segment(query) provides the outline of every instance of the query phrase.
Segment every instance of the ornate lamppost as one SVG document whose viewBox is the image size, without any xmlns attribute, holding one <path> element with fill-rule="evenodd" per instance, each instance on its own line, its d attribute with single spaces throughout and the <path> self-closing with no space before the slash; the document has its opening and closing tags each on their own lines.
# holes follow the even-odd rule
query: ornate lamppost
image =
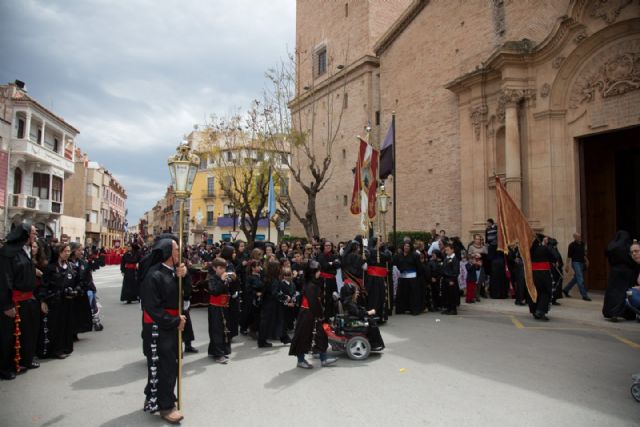
<svg viewBox="0 0 640 427">
<path fill-rule="evenodd" d="M 189 145 L 184 142 L 177 147 L 176 154 L 168 158 L 168 164 L 175 193 L 175 197 L 179 200 L 179 266 L 183 261 L 183 245 L 184 223 L 184 202 L 190 195 L 194 180 L 199 164 L 199 160 L 198 156 L 191 154 Z M 178 331 L 178 369 L 177 384 L 178 392 L 177 396 L 178 400 L 177 405 L 178 410 L 181 410 L 182 383 L 181 379 L 182 375 L 182 332 Z M 178 293 L 178 314 L 182 316 L 183 305 L 182 278 L 178 277 L 179 288 Z"/>
</svg>

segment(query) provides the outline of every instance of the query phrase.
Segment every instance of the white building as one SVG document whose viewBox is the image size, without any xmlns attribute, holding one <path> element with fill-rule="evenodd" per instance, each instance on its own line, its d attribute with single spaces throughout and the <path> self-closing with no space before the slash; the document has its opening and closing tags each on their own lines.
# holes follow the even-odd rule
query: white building
<svg viewBox="0 0 640 427">
<path fill-rule="evenodd" d="M 6 85 L 0 85 L 0 111 L 3 119 L 11 124 L 8 155 L 9 159 L 8 175 L 6 191 L 7 214 L 5 218 L 7 230 L 14 224 L 28 220 L 34 223 L 41 236 L 60 236 L 60 218 L 64 212 L 63 198 L 64 180 L 74 173 L 75 136 L 80 132 L 64 120 L 28 96 L 23 82 L 17 81 Z"/>
</svg>

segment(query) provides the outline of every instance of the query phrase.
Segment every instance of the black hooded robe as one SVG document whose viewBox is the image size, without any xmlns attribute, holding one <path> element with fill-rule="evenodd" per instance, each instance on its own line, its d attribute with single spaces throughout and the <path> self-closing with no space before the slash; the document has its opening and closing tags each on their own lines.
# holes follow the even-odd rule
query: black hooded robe
<svg viewBox="0 0 640 427">
<path fill-rule="evenodd" d="M 139 300 L 140 296 L 140 286 L 136 277 L 139 261 L 140 263 L 140 257 L 138 253 L 129 251 L 122 257 L 120 268 L 123 275 L 123 280 L 120 301 L 125 301 L 130 302 Z"/>
<path fill-rule="evenodd" d="M 605 318 L 612 318 L 623 317 L 625 310 L 626 290 L 634 285 L 634 263 L 629 253 L 631 240 L 628 233 L 624 231 L 618 231 L 614 239 L 608 246 L 605 252 L 610 266 L 610 270 L 608 278 L 608 285 L 605 292 L 602 313 Z"/>
<path fill-rule="evenodd" d="M 224 281 L 213 272 L 209 280 L 210 304 L 208 308 L 208 328 L 210 341 L 208 349 L 208 354 L 213 357 L 228 356 L 231 352 L 231 345 L 230 347 L 231 338 L 228 325 L 229 319 L 229 302 L 230 298 L 229 289 L 230 287 L 228 282 Z"/>
<path fill-rule="evenodd" d="M 294 333 L 289 351 L 289 355 L 294 356 L 300 356 L 312 351 L 321 353 L 326 352 L 328 345 L 328 338 L 323 328 L 322 323 L 324 312 L 322 304 L 323 297 L 319 283 L 313 281 L 307 282 L 303 285 L 303 298 L 297 319 Z"/>
</svg>

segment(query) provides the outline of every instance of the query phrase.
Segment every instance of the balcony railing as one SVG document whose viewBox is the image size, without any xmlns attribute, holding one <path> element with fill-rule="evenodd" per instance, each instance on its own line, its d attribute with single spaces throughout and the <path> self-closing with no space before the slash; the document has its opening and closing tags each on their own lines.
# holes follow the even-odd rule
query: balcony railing
<svg viewBox="0 0 640 427">
<path fill-rule="evenodd" d="M 21 209 L 35 211 L 39 211 L 44 213 L 63 214 L 63 203 L 40 198 L 26 194 L 10 194 L 9 197 L 10 209 Z"/>
<path fill-rule="evenodd" d="M 207 190 L 202 190 L 201 195 L 202 198 L 207 199 L 213 199 L 216 197 L 215 192 L 211 192 Z"/>
<path fill-rule="evenodd" d="M 67 153 L 63 154 L 58 153 L 27 139 L 13 139 L 12 144 L 12 157 L 14 154 L 23 155 L 31 160 L 37 161 L 63 169 L 66 172 L 70 174 L 74 173 L 74 169 L 73 154 L 70 159 Z"/>
<path fill-rule="evenodd" d="M 39 198 L 34 196 L 23 194 L 12 194 L 9 196 L 10 204 L 10 208 L 17 208 L 35 210 L 39 210 Z"/>
</svg>

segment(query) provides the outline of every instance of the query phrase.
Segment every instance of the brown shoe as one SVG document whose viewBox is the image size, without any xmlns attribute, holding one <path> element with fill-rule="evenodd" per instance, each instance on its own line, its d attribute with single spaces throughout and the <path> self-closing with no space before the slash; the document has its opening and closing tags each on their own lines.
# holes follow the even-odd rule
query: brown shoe
<svg viewBox="0 0 640 427">
<path fill-rule="evenodd" d="M 181 420 L 185 419 L 184 418 L 182 414 L 175 408 L 171 408 L 173 409 L 160 411 L 160 416 L 166 421 L 172 424 L 179 424 Z"/>
</svg>

